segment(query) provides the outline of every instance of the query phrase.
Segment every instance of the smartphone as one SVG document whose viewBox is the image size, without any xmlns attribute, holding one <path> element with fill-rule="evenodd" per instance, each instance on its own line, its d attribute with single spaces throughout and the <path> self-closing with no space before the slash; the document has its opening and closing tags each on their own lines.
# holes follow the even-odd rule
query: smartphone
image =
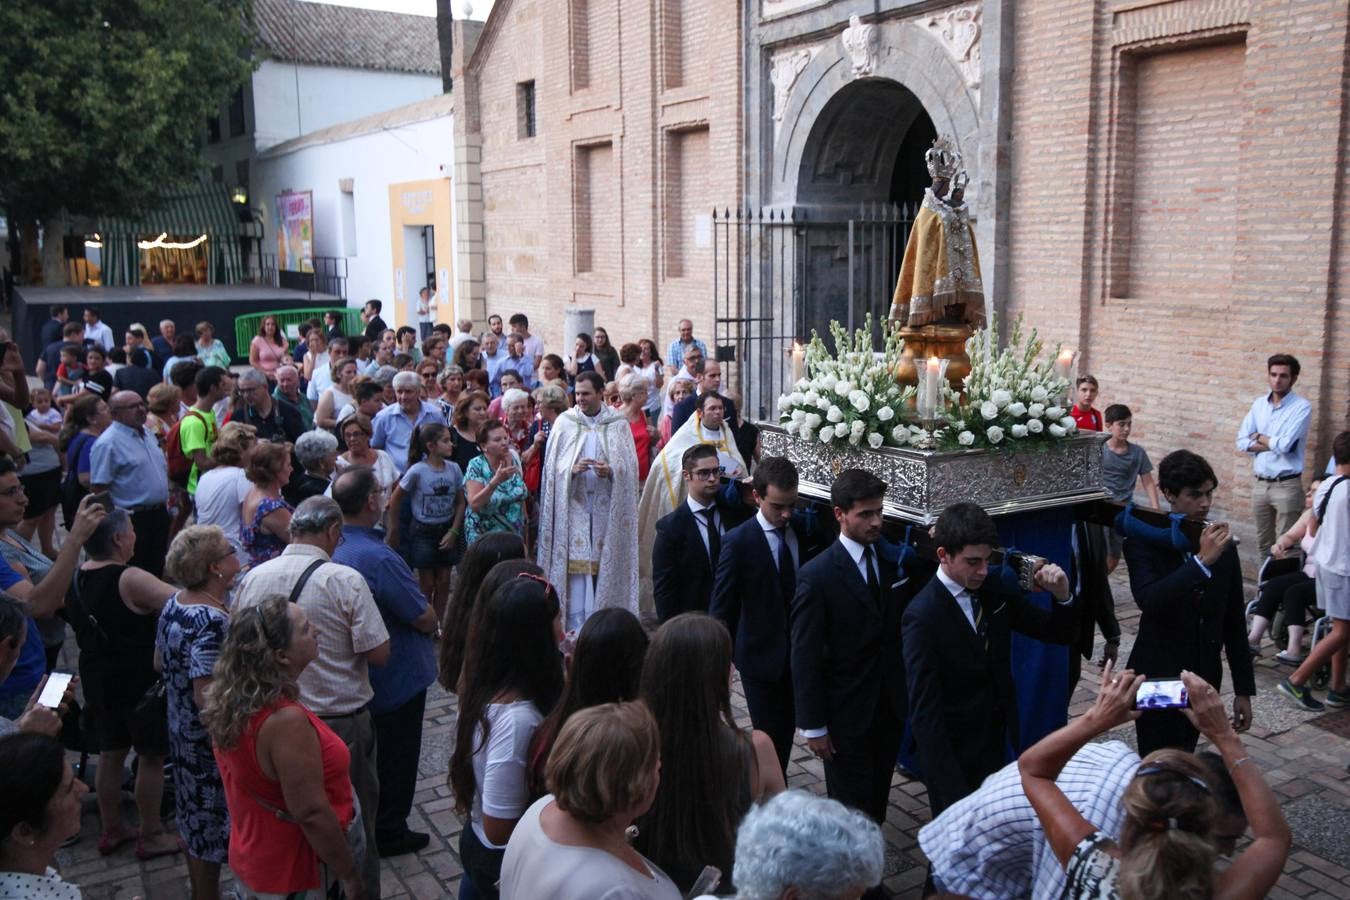
<svg viewBox="0 0 1350 900">
<path fill-rule="evenodd" d="M 1135 698 L 1135 710 L 1165 710 L 1185 708 L 1189 706 L 1188 694 L 1184 683 L 1180 679 L 1154 678 L 1145 681 L 1141 684 Z"/>
<path fill-rule="evenodd" d="M 37 701 L 39 705 L 54 709 L 58 708 L 73 677 L 71 673 L 53 672 L 49 674 L 45 685 Z"/>
<path fill-rule="evenodd" d="M 722 874 L 718 868 L 707 864 L 700 873 L 685 897 L 692 898 L 713 893 L 721 882 Z"/>
<path fill-rule="evenodd" d="M 102 506 L 106 512 L 111 513 L 114 508 L 114 504 L 109 492 L 105 491 L 100 493 L 91 495 L 93 498 L 92 502 Z"/>
</svg>

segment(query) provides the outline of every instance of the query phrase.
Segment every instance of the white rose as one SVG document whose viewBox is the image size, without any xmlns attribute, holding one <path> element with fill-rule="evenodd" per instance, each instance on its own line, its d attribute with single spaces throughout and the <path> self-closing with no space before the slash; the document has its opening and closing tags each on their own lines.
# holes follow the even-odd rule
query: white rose
<svg viewBox="0 0 1350 900">
<path fill-rule="evenodd" d="M 997 417 L 999 409 L 997 405 L 991 400 L 982 403 L 980 407 L 980 413 L 985 420 L 991 420 Z"/>
<path fill-rule="evenodd" d="M 792 408 L 792 401 L 790 395 L 781 395 L 778 400 L 777 405 L 780 412 L 785 412 Z"/>
<path fill-rule="evenodd" d="M 791 402 L 795 405 L 799 405 L 805 403 L 805 395 L 799 391 L 794 391 L 790 396 Z"/>
<path fill-rule="evenodd" d="M 804 426 L 800 429 L 799 436 L 805 440 L 809 440 L 815 435 L 812 428 Z"/>
<path fill-rule="evenodd" d="M 908 443 L 910 435 L 908 428 L 903 425 L 899 425 L 892 429 L 891 434 L 892 440 L 898 445 L 902 445 Z"/>
<path fill-rule="evenodd" d="M 1060 419 L 1058 424 L 1063 427 L 1066 431 L 1071 433 L 1077 429 L 1077 424 L 1072 416 L 1065 416 Z"/>
<path fill-rule="evenodd" d="M 813 412 L 805 413 L 805 422 L 807 427 L 813 430 L 819 427 L 822 421 L 821 415 Z"/>
<path fill-rule="evenodd" d="M 864 421 L 860 420 L 855 420 L 849 425 L 849 430 L 854 434 L 862 434 L 866 428 Z"/>
<path fill-rule="evenodd" d="M 1048 393 L 1042 385 L 1037 385 L 1031 389 L 1030 395 L 1032 400 L 1038 403 L 1045 401 L 1048 397 Z"/>
<path fill-rule="evenodd" d="M 837 406 L 831 405 L 828 409 L 826 416 L 827 420 L 832 423 L 839 423 L 843 418 L 843 413 Z"/>
<path fill-rule="evenodd" d="M 809 384 L 806 378 L 802 378 L 796 382 L 795 386 L 794 386 L 797 391 L 804 391 L 808 388 Z"/>
<path fill-rule="evenodd" d="M 1021 418 L 1027 414 L 1027 406 L 1020 401 L 1011 403 L 1007 407 L 1007 412 L 1014 417 Z"/>
<path fill-rule="evenodd" d="M 1013 438 L 1018 439 L 1024 438 L 1027 436 L 1028 432 L 1027 426 L 1023 424 L 1013 424 L 1010 430 Z"/>
<path fill-rule="evenodd" d="M 835 387 L 837 380 L 836 376 L 832 373 L 827 373 L 820 381 L 820 386 L 827 390 L 831 390 Z"/>
<path fill-rule="evenodd" d="M 801 409 L 794 409 L 791 414 L 791 420 L 795 423 L 799 423 L 806 419 L 807 415 L 806 411 Z"/>
<path fill-rule="evenodd" d="M 1034 403 L 1027 407 L 1027 415 L 1034 419 L 1038 419 L 1045 414 L 1045 403 Z"/>
<path fill-rule="evenodd" d="M 849 435 L 848 441 L 851 446 L 856 446 L 860 444 L 863 436 L 861 432 L 856 432 Z"/>
<path fill-rule="evenodd" d="M 890 421 L 894 416 L 894 410 L 889 406 L 881 406 L 876 413 L 878 419 L 882 422 Z"/>
<path fill-rule="evenodd" d="M 820 430 L 819 435 L 820 441 L 825 444 L 829 444 L 834 439 L 834 431 L 832 427 L 826 426 Z"/>
<path fill-rule="evenodd" d="M 920 434 L 926 433 L 922 426 L 914 424 L 910 424 L 908 428 L 911 434 L 916 436 Z"/>
<path fill-rule="evenodd" d="M 931 437 L 931 435 L 929 431 L 925 429 L 920 429 L 911 437 L 911 443 L 916 444 L 923 444 L 929 441 Z"/>
<path fill-rule="evenodd" d="M 829 409 L 831 405 L 828 399 L 821 397 L 815 402 L 816 408 L 822 411 L 825 411 Z"/>
<path fill-rule="evenodd" d="M 1052 420 L 1057 420 L 1061 418 L 1065 415 L 1065 410 L 1061 407 L 1056 405 L 1048 407 L 1045 411 L 1045 418 Z"/>
<path fill-rule="evenodd" d="M 1012 396 L 1010 392 L 1006 390 L 994 390 L 991 396 L 992 402 L 1000 409 L 1012 402 Z"/>
<path fill-rule="evenodd" d="M 820 399 L 820 395 L 814 390 L 809 390 L 804 396 L 804 402 L 810 405 L 814 405 L 818 403 Z"/>
<path fill-rule="evenodd" d="M 872 432 L 867 435 L 867 441 L 870 448 L 876 449 L 881 447 L 884 442 L 884 438 L 880 433 Z"/>
<path fill-rule="evenodd" d="M 1049 432 L 1053 437 L 1060 438 L 1066 436 L 1067 432 L 1063 427 L 1057 424 L 1051 424 L 1049 427 Z"/>
<path fill-rule="evenodd" d="M 870 401 L 867 395 L 861 390 L 854 390 L 848 394 L 849 403 L 859 412 L 867 412 L 870 406 Z"/>
<path fill-rule="evenodd" d="M 1044 424 L 1040 418 L 1034 418 L 1028 420 L 1026 424 L 1029 433 L 1034 434 L 1042 433 L 1044 429 Z"/>
<path fill-rule="evenodd" d="M 794 421 L 788 421 L 784 427 L 786 432 L 791 435 L 796 435 L 798 428 L 798 423 Z"/>
<path fill-rule="evenodd" d="M 841 397 L 845 397 L 849 395 L 852 389 L 852 385 L 846 380 L 839 380 L 833 385 L 832 389 Z"/>
<path fill-rule="evenodd" d="M 1004 432 L 1002 428 L 998 426 L 990 426 L 986 432 L 986 436 L 990 443 L 995 444 L 1001 442 L 1004 437 Z"/>
<path fill-rule="evenodd" d="M 840 423 L 834 426 L 836 437 L 850 437 L 852 433 L 851 429 L 848 423 Z"/>
<path fill-rule="evenodd" d="M 967 430 L 962 430 L 958 435 L 958 443 L 963 446 L 969 446 L 973 445 L 975 438 L 974 434 Z"/>
</svg>

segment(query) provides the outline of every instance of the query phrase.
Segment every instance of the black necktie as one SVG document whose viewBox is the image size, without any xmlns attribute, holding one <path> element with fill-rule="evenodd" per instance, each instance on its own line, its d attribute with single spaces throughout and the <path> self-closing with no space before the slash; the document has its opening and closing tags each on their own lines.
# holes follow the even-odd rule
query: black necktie
<svg viewBox="0 0 1350 900">
<path fill-rule="evenodd" d="M 881 597 L 881 589 L 875 566 L 874 551 L 872 545 L 866 545 L 864 551 L 864 558 L 867 574 L 866 582 L 874 600 L 879 604 Z"/>
<path fill-rule="evenodd" d="M 715 570 L 720 552 L 720 537 L 714 517 L 714 507 L 708 507 L 700 511 L 704 517 L 708 540 L 708 548 L 711 564 Z"/>
<path fill-rule="evenodd" d="M 987 622 L 978 595 L 974 592 L 969 592 L 970 601 L 972 606 L 972 610 L 975 630 L 980 638 L 985 649 L 988 650 Z"/>
<path fill-rule="evenodd" d="M 795 593 L 795 567 L 787 541 L 787 527 L 774 529 L 779 542 L 778 567 L 778 574 L 781 590 L 785 603 L 790 603 Z"/>
</svg>

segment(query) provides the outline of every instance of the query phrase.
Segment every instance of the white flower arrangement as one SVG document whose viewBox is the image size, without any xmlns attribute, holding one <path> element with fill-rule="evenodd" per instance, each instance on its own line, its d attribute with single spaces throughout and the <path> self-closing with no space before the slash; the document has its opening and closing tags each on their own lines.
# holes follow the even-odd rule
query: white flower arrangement
<svg viewBox="0 0 1350 900">
<path fill-rule="evenodd" d="M 964 396 L 944 386 L 945 409 L 942 413 L 948 424 L 935 434 L 937 444 L 944 449 L 1012 448 L 1066 438 L 1076 433 L 1076 424 L 1060 404 L 1068 392 L 1068 380 L 1055 372 L 1054 363 L 1059 347 L 1047 358 L 1042 358 L 1043 343 L 1034 329 L 1024 336 L 1020 316 L 1015 322 L 1006 347 L 999 349 L 997 328 L 992 323 L 987 331 L 976 331 L 965 345 L 971 361 L 971 371 L 964 381 Z"/>
<path fill-rule="evenodd" d="M 900 390 L 893 375 L 901 361 L 903 346 L 898 327 L 883 323 L 884 349 L 880 354 L 873 351 L 874 321 L 869 313 L 863 326 L 851 335 L 837 322 L 831 322 L 830 330 L 836 350 L 832 356 L 819 336 L 814 333 L 805 353 L 806 375 L 778 400 L 779 422 L 789 434 L 838 448 L 921 445 L 932 439 L 928 432 L 900 423 L 915 392 L 913 386 Z"/>
</svg>

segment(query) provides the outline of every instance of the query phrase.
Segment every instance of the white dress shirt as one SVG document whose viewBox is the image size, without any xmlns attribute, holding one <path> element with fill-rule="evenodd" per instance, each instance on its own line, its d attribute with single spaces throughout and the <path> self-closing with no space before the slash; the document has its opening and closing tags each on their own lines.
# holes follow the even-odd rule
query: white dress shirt
<svg viewBox="0 0 1350 900">
<path fill-rule="evenodd" d="M 713 523 L 719 535 L 724 534 L 724 525 L 721 518 L 717 512 L 715 503 L 704 506 L 700 504 L 691 496 L 686 496 L 686 504 L 693 513 L 698 527 L 698 532 L 706 551 L 711 559 L 711 551 L 704 511 L 708 510 L 711 514 Z"/>
<path fill-rule="evenodd" d="M 782 544 L 780 535 L 785 535 L 788 548 L 795 572 L 800 566 L 800 553 L 796 536 L 790 526 L 784 526 L 783 530 L 779 531 L 764 517 L 762 512 L 756 512 L 756 520 L 761 528 L 766 534 L 766 539 L 771 551 L 776 569 L 779 564 L 779 555 Z"/>
<path fill-rule="evenodd" d="M 946 589 L 952 594 L 973 630 L 978 631 L 975 620 L 974 609 L 974 599 L 970 591 L 953 580 L 940 565 L 937 576 Z"/>
<path fill-rule="evenodd" d="M 1249 452 L 1250 436 L 1254 433 L 1266 434 L 1269 451 L 1256 453 L 1253 458 L 1253 471 L 1257 477 L 1270 478 L 1302 473 L 1303 466 L 1304 439 L 1308 433 L 1311 417 L 1310 402 L 1291 391 L 1283 397 L 1277 406 L 1273 401 L 1273 393 L 1257 398 L 1241 424 L 1236 443 L 1239 452 Z"/>
</svg>

